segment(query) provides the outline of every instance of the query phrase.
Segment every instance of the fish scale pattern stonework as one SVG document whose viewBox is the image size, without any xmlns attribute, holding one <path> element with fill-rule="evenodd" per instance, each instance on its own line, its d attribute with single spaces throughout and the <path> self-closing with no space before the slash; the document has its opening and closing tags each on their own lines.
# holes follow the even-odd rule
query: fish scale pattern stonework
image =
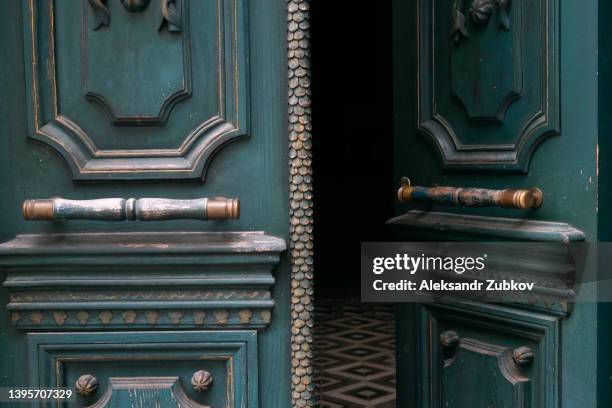
<svg viewBox="0 0 612 408">
<path fill-rule="evenodd" d="M 313 324 L 313 209 L 312 182 L 311 99 L 310 76 L 309 0 L 287 0 L 288 20 L 288 50 L 289 112 L 290 219 L 291 288 L 292 292 L 291 303 L 292 325 L 291 331 L 292 397 L 292 407 L 315 407 L 314 398 L 312 332 Z"/>
</svg>

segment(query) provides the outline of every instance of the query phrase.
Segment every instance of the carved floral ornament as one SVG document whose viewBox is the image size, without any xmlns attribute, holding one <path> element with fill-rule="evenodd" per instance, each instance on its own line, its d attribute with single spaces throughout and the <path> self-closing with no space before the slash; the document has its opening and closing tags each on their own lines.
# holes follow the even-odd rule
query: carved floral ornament
<svg viewBox="0 0 612 408">
<path fill-rule="evenodd" d="M 158 30 L 160 30 L 167 25 L 169 32 L 180 32 L 182 29 L 181 16 L 176 4 L 176 0 L 160 0 L 160 18 Z M 109 0 L 88 0 L 94 12 L 95 18 L 94 30 L 98 30 L 102 27 L 110 27 L 110 12 L 106 4 Z M 127 12 L 141 12 L 145 10 L 149 4 L 151 0 L 119 0 Z"/>
<path fill-rule="evenodd" d="M 497 7 L 499 18 L 499 26 L 501 30 L 510 31 L 510 22 L 509 13 L 512 0 L 472 0 L 470 6 L 467 11 L 470 19 L 474 25 L 481 26 L 488 24 Z M 467 39 L 469 35 L 466 26 L 466 18 L 465 14 L 466 10 L 466 0 L 454 0 L 452 15 L 453 22 L 452 23 L 451 35 L 455 43 L 459 43 L 463 38 Z"/>
</svg>

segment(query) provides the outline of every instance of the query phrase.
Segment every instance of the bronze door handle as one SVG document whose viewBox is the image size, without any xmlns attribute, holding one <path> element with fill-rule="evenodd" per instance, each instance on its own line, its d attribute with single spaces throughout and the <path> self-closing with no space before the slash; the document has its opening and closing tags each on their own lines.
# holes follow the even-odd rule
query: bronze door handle
<svg viewBox="0 0 612 408">
<path fill-rule="evenodd" d="M 121 221 L 132 220 L 148 221 L 186 219 L 207 220 L 219 220 L 238 219 L 240 211 L 239 206 L 239 200 L 235 198 L 229 199 L 221 197 L 215 198 L 206 198 L 182 200 L 157 198 L 145 198 L 135 199 L 111 198 L 87 200 L 69 200 L 61 198 L 27 200 L 22 204 L 23 215 L 26 220 L 49 220 L 58 221 L 79 219 L 86 220 Z"/>
<path fill-rule="evenodd" d="M 497 207 L 519 209 L 535 209 L 541 206 L 543 199 L 543 194 L 541 190 L 537 188 L 527 189 L 514 189 L 494 190 L 475 188 L 445 187 L 431 187 L 411 186 L 409 180 L 403 180 L 401 186 L 398 191 L 398 198 L 400 202 L 409 203 L 407 202 L 428 203 L 449 206 L 482 207 Z"/>
</svg>

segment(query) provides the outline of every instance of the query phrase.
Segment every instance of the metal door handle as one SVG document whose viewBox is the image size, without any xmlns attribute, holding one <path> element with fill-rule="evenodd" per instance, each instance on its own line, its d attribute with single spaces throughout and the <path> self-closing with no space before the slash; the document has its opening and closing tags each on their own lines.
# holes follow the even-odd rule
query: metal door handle
<svg viewBox="0 0 612 408">
<path fill-rule="evenodd" d="M 411 202 L 428 203 L 450 206 L 481 207 L 496 207 L 520 209 L 531 209 L 540 207 L 543 200 L 543 194 L 541 190 L 537 188 L 528 189 L 516 189 L 494 190 L 474 188 L 444 187 L 431 187 L 411 186 L 408 179 L 402 179 L 402 184 L 398 191 L 398 200 L 405 203 Z"/>
<path fill-rule="evenodd" d="M 88 200 L 69 200 L 61 198 L 27 200 L 22 204 L 23 215 L 26 220 L 48 220 L 59 221 L 75 219 L 90 220 L 121 221 L 127 220 L 132 221 L 136 220 L 147 221 L 181 219 L 214 220 L 239 219 L 239 200 L 219 197 L 182 200 L 155 198 L 128 199 L 118 198 L 111 198 Z"/>
</svg>

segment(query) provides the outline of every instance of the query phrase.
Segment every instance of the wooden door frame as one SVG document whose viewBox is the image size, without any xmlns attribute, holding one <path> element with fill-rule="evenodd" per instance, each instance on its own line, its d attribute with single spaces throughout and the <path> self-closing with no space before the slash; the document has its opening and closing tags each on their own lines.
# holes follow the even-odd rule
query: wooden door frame
<svg viewBox="0 0 612 408">
<path fill-rule="evenodd" d="M 291 268 L 291 363 L 292 370 L 291 385 L 292 407 L 314 407 L 313 350 L 312 346 L 313 310 L 313 202 L 311 120 L 310 55 L 310 0 L 287 0 L 288 102 L 289 172 L 289 213 L 290 217 L 289 245 Z"/>
</svg>

